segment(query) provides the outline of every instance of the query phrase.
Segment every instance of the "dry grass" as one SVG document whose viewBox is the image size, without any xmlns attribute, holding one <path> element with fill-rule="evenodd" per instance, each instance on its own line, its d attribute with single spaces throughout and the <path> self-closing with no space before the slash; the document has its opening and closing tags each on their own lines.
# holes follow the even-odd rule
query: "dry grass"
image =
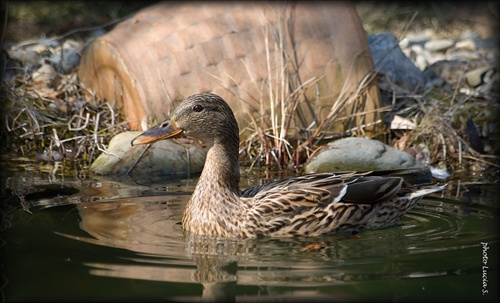
<svg viewBox="0 0 500 303">
<path fill-rule="evenodd" d="M 277 27 L 270 28 L 265 42 L 269 49 L 275 49 L 267 53 L 267 80 L 263 83 L 255 83 L 263 92 L 259 107 L 247 112 L 251 123 L 247 129 L 241 130 L 252 133 L 241 144 L 242 155 L 248 166 L 263 165 L 281 169 L 297 169 L 324 143 L 338 138 L 352 136 L 364 136 L 364 128 L 372 125 L 359 123 L 368 112 L 364 112 L 367 92 L 375 83 L 376 72 L 370 72 L 360 82 L 353 93 L 342 92 L 337 100 L 332 105 L 326 118 L 320 119 L 315 113 L 316 100 L 309 100 L 303 97 L 307 90 L 317 90 L 317 78 L 308 79 L 302 83 L 293 82 L 291 74 L 294 70 L 293 55 L 285 51 L 286 16 L 282 15 Z M 77 81 L 75 72 L 62 77 L 56 88 L 52 90 L 37 86 L 29 74 L 17 77 L 7 83 L 2 82 L 3 107 L 1 135 L 4 150 L 10 154 L 47 161 L 60 160 L 76 160 L 84 170 L 101 152 L 105 152 L 109 140 L 116 134 L 128 129 L 127 125 L 111 105 L 97 98 Z M 414 149 L 427 164 L 445 168 L 452 172 L 495 170 L 499 168 L 498 104 L 493 100 L 478 96 L 465 95 L 455 90 L 452 94 L 434 91 L 416 95 L 409 94 L 396 86 L 382 92 L 392 97 L 393 105 L 375 110 L 383 114 L 392 109 L 392 114 L 399 114 L 414 122 L 417 126 L 415 130 L 401 132 L 385 128 L 386 143 L 397 146 L 402 149 Z M 467 119 L 472 115 L 486 132 L 481 135 L 489 148 L 482 155 L 472 148 L 466 129 Z M 353 126 L 342 133 L 333 133 L 328 131 L 330 124 L 339 122 Z M 307 113 L 312 117 L 307 122 L 303 118 Z M 345 110 L 348 108 L 360 109 L 350 113 Z M 455 83 L 455 87 L 460 87 L 462 83 Z"/>
<path fill-rule="evenodd" d="M 250 125 L 241 131 L 251 133 L 241 142 L 243 155 L 250 163 L 250 168 L 257 164 L 268 166 L 274 169 L 295 169 L 305 162 L 323 142 L 337 138 L 359 135 L 364 136 L 364 129 L 382 121 L 376 121 L 369 124 L 360 124 L 359 121 L 366 121 L 365 116 L 374 113 L 362 111 L 366 106 L 368 92 L 375 84 L 376 73 L 369 73 L 358 84 L 354 92 L 348 89 L 346 83 L 335 102 L 331 105 L 329 113 L 323 118 L 316 112 L 320 97 L 317 84 L 320 78 L 310 78 L 298 84 L 295 76 L 298 72 L 298 68 L 293 62 L 299 62 L 294 53 L 286 50 L 295 49 L 294 45 L 287 46 L 288 26 L 290 16 L 285 11 L 277 10 L 277 22 L 266 27 L 264 38 L 266 49 L 267 78 L 261 83 L 254 82 L 254 87 L 261 91 L 258 108 L 252 108 L 246 112 Z M 341 133 L 329 131 L 334 122 L 353 127 Z M 305 97 L 306 90 L 314 90 L 315 100 L 311 100 Z M 374 110 L 380 113 L 389 109 L 387 107 Z M 253 79 L 252 75 L 249 71 L 249 77 Z M 248 103 L 245 99 L 240 101 Z"/>
<path fill-rule="evenodd" d="M 86 169 L 101 152 L 105 152 L 105 146 L 114 135 L 128 129 L 127 124 L 121 120 L 119 113 L 115 112 L 112 106 L 92 95 L 90 91 L 80 85 L 76 79 L 76 72 L 61 78 L 62 79 L 56 89 L 48 89 L 35 84 L 30 77 L 17 77 L 9 83 L 3 83 L 3 89 L 6 97 L 4 101 L 6 110 L 3 118 L 5 135 L 7 144 L 3 147 L 9 154 L 44 161 L 50 161 L 78 160 L 82 167 Z"/>
<path fill-rule="evenodd" d="M 358 83 L 355 91 L 347 94 L 344 89 L 332 105 L 326 118 L 322 119 L 313 114 L 310 121 L 301 120 L 305 115 L 303 108 L 314 109 L 317 100 L 309 100 L 304 97 L 306 89 L 315 89 L 317 78 L 309 79 L 300 85 L 295 84 L 289 71 L 293 69 L 294 56 L 285 50 L 286 17 L 279 15 L 280 22 L 268 29 L 270 34 L 266 33 L 265 37 L 272 37 L 271 41 L 266 38 L 268 75 L 264 83 L 255 83 L 269 98 L 260 98 L 260 107 L 247 112 L 251 124 L 248 129 L 242 130 L 252 132 L 245 141 L 241 142 L 243 155 L 251 161 L 250 167 L 257 164 L 279 169 L 296 169 L 326 142 L 343 137 L 356 136 L 365 137 L 364 128 L 372 125 L 360 124 L 370 112 L 362 111 L 366 106 L 367 94 L 370 88 L 375 84 L 376 72 L 370 72 Z M 385 135 L 385 143 L 414 154 L 423 163 L 444 169 L 452 173 L 462 173 L 481 174 L 489 169 L 495 171 L 500 167 L 498 154 L 500 147 L 497 121 L 499 106 L 495 96 L 487 96 L 462 92 L 458 89 L 466 86 L 465 82 L 453 83 L 454 89 L 453 93 L 437 88 L 417 94 L 409 92 L 391 83 L 381 86 L 382 94 L 393 100 L 391 105 L 375 109 L 381 114 L 400 115 L 413 122 L 417 126 L 414 130 L 402 131 L 386 127 L 381 135 Z M 338 122 L 354 126 L 341 133 L 329 133 L 330 125 Z M 473 117 L 476 123 L 481 123 L 482 134 L 473 133 L 467 128 L 468 120 Z M 480 153 L 477 146 L 470 146 L 473 140 L 484 141 L 486 149 Z M 355 108 L 354 113 L 346 111 L 351 107 Z M 456 76 L 459 79 L 465 79 L 464 74 Z M 299 107 L 298 103 L 305 103 L 307 107 Z"/>
<path fill-rule="evenodd" d="M 100 100 L 78 82 L 74 73 L 62 77 L 56 89 L 50 90 L 36 85 L 29 76 L 19 77 L 8 83 L 3 83 L 5 113 L 2 117 L 4 144 L 10 154 L 45 161 L 64 160 L 76 160 L 80 168 L 86 169 L 99 154 L 106 151 L 107 144 L 113 136 L 128 129 L 127 124 L 109 103 Z M 498 104 L 492 100 L 464 95 L 456 91 L 451 94 L 434 91 L 421 95 L 409 95 L 396 86 L 385 94 L 393 94 L 394 101 L 401 109 L 393 112 L 415 122 L 418 128 L 402 133 L 385 129 L 387 143 L 395 145 L 401 149 L 415 149 L 427 164 L 444 168 L 451 172 L 469 171 L 477 174 L 489 168 L 499 169 L 499 158 L 496 154 L 499 149 L 497 121 Z M 310 102 L 302 97 L 306 89 L 315 89 L 316 79 L 310 79 L 295 88 L 291 82 L 287 67 L 287 57 L 280 42 L 283 37 L 279 34 L 273 42 L 275 48 L 280 50 L 273 59 L 268 54 L 268 82 L 277 84 L 264 86 L 271 98 L 261 98 L 261 106 L 248 114 L 252 123 L 246 131 L 253 132 L 245 141 L 241 141 L 242 153 L 250 167 L 257 164 L 282 169 L 296 169 L 316 151 L 322 143 L 341 137 L 354 136 L 363 136 L 363 125 L 335 134 L 328 133 L 328 124 L 340 121 L 353 121 L 366 113 L 362 112 L 346 116 L 345 108 L 355 103 L 362 104 L 366 98 L 366 93 L 373 81 L 373 73 L 368 74 L 359 84 L 355 93 L 348 95 L 342 94 L 332 106 L 330 112 L 325 119 L 306 121 L 307 126 L 302 128 L 295 122 L 301 114 L 298 102 Z M 465 126 L 471 114 L 483 125 L 492 125 L 486 139 L 492 147 L 482 155 L 471 147 Z M 387 111 L 388 107 L 377 109 L 382 112 Z M 314 108 L 314 101 L 308 105 Z"/>
<path fill-rule="evenodd" d="M 407 119 L 414 122 L 417 128 L 410 130 L 393 130 L 391 139 L 386 142 L 401 150 L 407 151 L 423 163 L 430 166 L 445 169 L 453 175 L 458 176 L 479 177 L 491 175 L 496 176 L 500 167 L 500 157 L 498 156 L 500 149 L 498 118 L 500 107 L 496 99 L 485 96 L 475 96 L 459 93 L 457 83 L 456 90 L 452 93 L 447 93 L 437 89 L 418 95 L 404 93 L 394 96 L 395 100 L 401 105 L 399 110 L 393 112 L 390 114 L 403 116 Z M 472 117 L 475 124 L 480 125 L 481 133 L 472 125 Z M 401 91 L 400 88 L 394 87 L 394 91 Z"/>
</svg>

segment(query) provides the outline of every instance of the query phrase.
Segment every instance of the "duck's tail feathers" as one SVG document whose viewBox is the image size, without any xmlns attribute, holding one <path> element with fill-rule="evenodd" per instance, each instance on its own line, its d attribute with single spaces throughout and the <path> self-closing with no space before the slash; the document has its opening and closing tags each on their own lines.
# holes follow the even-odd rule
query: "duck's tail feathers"
<svg viewBox="0 0 500 303">
<path fill-rule="evenodd" d="M 409 194 L 409 198 L 412 199 L 420 197 L 436 192 L 444 190 L 447 185 L 448 184 L 443 184 L 445 185 L 434 185 L 430 186 L 422 187 L 415 191 Z"/>
</svg>

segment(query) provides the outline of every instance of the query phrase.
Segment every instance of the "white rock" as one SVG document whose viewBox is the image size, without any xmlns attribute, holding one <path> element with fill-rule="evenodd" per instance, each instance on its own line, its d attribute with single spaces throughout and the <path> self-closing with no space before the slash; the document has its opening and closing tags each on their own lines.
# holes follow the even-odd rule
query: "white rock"
<svg viewBox="0 0 500 303">
<path fill-rule="evenodd" d="M 465 77 L 469 86 L 470 85 L 472 87 L 476 87 L 483 83 L 483 75 L 489 70 L 493 68 L 490 66 L 483 66 L 467 72 L 465 73 Z"/>
<path fill-rule="evenodd" d="M 470 39 L 464 39 L 466 40 L 459 41 L 455 44 L 455 48 L 463 49 L 468 50 L 474 51 L 476 50 L 476 46 L 474 41 L 473 40 L 469 38 Z"/>
<path fill-rule="evenodd" d="M 449 39 L 442 39 L 438 40 L 430 40 L 425 43 L 425 49 L 429 51 L 435 52 L 439 51 L 443 51 L 454 45 L 454 41 L 453 41 Z"/>
<path fill-rule="evenodd" d="M 54 67 L 49 64 L 44 64 L 36 71 L 32 75 L 34 83 L 41 83 L 47 86 L 48 87 L 53 87 L 57 85 L 59 79 L 59 75 L 54 68 Z"/>
</svg>

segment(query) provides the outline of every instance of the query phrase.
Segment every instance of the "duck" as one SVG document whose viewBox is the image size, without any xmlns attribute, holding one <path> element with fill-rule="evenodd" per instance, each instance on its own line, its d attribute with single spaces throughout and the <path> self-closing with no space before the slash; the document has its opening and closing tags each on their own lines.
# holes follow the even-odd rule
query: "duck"
<svg viewBox="0 0 500 303">
<path fill-rule="evenodd" d="M 312 173 L 287 178 L 243 190 L 240 189 L 239 140 L 239 127 L 232 110 L 224 99 L 214 93 L 198 93 L 188 97 L 175 108 L 168 119 L 158 125 L 143 132 L 131 141 L 132 146 L 152 143 L 163 140 L 185 136 L 201 141 L 206 149 L 206 160 L 194 190 L 184 210 L 181 223 L 184 231 L 191 234 L 204 236 L 241 239 L 270 237 L 279 238 L 303 236 L 311 237 L 344 232 L 384 227 L 399 221 L 423 196 L 444 189 L 438 185 L 417 186 L 405 181 L 402 177 L 389 175 L 375 175 L 370 172 L 346 172 Z"/>
</svg>

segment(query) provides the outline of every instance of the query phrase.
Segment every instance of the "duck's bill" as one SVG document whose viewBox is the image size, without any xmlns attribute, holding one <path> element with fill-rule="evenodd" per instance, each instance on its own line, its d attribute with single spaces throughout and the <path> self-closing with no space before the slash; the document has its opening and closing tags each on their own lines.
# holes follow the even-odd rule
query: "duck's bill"
<svg viewBox="0 0 500 303">
<path fill-rule="evenodd" d="M 156 127 L 150 129 L 146 131 L 132 140 L 131 143 L 132 146 L 144 144 L 148 144 L 163 140 L 180 136 L 182 134 L 182 130 L 175 127 L 175 125 L 170 124 L 165 126 L 160 125 Z"/>
</svg>

